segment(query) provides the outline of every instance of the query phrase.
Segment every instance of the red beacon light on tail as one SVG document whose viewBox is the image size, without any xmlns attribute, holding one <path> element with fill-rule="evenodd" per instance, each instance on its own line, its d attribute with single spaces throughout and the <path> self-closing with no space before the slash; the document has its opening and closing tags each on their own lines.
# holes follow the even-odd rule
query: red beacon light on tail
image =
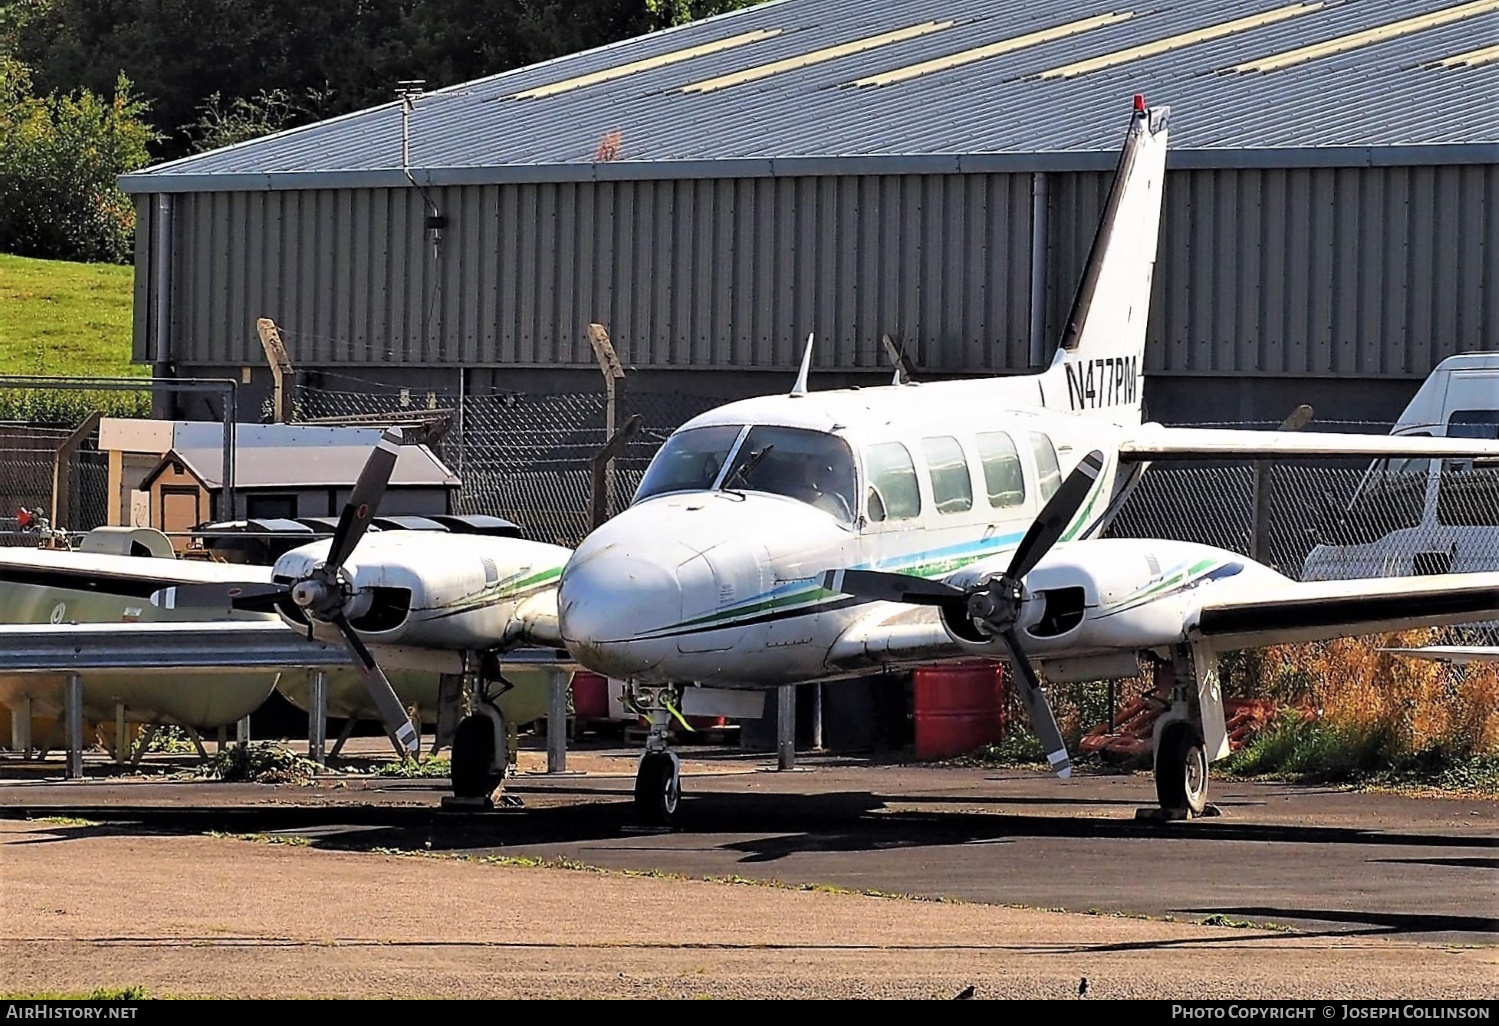
<svg viewBox="0 0 1499 1026">
<path fill-rule="evenodd" d="M 1147 108 L 1143 94 L 1135 94 L 1133 98 L 1133 108 L 1136 113 L 1144 113 Z"/>
</svg>

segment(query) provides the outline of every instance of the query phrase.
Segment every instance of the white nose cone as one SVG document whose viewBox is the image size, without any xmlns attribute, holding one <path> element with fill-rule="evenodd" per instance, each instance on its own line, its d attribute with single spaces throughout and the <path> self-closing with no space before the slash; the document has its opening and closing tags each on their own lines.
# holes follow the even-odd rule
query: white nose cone
<svg viewBox="0 0 1499 1026">
<path fill-rule="evenodd" d="M 659 661 L 645 650 L 658 648 L 651 639 L 678 619 L 682 595 L 674 571 L 652 561 L 607 551 L 571 560 L 562 572 L 558 595 L 559 633 L 576 658 L 591 670 L 618 677 L 628 677 L 644 671 Z"/>
</svg>

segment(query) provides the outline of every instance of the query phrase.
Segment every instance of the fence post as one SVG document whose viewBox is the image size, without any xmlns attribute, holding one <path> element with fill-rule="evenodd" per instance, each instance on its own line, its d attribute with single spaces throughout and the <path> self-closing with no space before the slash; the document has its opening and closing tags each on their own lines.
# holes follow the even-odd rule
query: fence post
<svg viewBox="0 0 1499 1026">
<path fill-rule="evenodd" d="M 624 448 L 639 429 L 642 419 L 641 414 L 632 414 L 618 431 L 612 433 L 605 445 L 598 450 L 591 459 L 590 530 L 595 529 L 609 517 L 610 498 L 612 491 L 612 476 L 610 472 L 615 457 Z"/>
<path fill-rule="evenodd" d="M 71 472 L 70 462 L 79 447 L 97 428 L 103 412 L 95 410 L 57 447 L 53 454 L 51 522 L 54 529 L 64 529 L 64 520 L 70 519 L 69 505 L 70 501 Z"/>
<path fill-rule="evenodd" d="M 261 318 L 256 321 L 256 329 L 261 341 L 271 371 L 273 382 L 273 396 L 272 415 L 274 423 L 289 423 L 292 419 L 292 385 L 295 380 L 295 372 L 276 325 L 271 318 Z"/>
<path fill-rule="evenodd" d="M 624 378 L 624 372 L 613 347 L 606 327 L 597 323 L 589 323 L 588 336 L 605 382 L 605 430 L 606 448 L 614 440 L 615 434 L 617 391 L 617 382 Z M 604 497 L 604 515 L 594 521 L 593 527 L 613 513 L 615 485 L 613 458 L 612 452 L 605 463 L 603 487 Z"/>
<path fill-rule="evenodd" d="M 1250 529 L 1250 557 L 1261 564 L 1270 565 L 1271 559 L 1269 532 L 1271 517 L 1270 503 L 1271 481 L 1270 475 L 1271 461 L 1259 460 L 1254 463 L 1253 474 L 1253 504 Z M 1312 419 L 1314 412 L 1311 406 L 1303 404 L 1297 407 L 1280 425 L 1281 431 L 1298 431 Z"/>
</svg>

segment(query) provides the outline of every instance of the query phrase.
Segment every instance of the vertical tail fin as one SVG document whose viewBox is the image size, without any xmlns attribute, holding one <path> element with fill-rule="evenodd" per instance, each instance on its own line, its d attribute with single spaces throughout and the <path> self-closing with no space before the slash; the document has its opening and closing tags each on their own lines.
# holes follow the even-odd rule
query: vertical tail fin
<svg viewBox="0 0 1499 1026">
<path fill-rule="evenodd" d="M 1142 97 L 1136 95 L 1134 111 L 1114 179 L 1055 360 L 1041 380 L 1045 405 L 1126 425 L 1140 424 L 1143 357 L 1153 272 L 1157 253 L 1167 141 L 1169 107 L 1147 108 Z"/>
</svg>

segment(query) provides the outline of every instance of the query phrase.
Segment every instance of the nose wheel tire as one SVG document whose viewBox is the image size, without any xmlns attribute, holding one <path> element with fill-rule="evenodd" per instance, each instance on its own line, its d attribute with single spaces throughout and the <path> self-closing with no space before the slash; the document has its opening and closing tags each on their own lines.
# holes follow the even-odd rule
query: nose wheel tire
<svg viewBox="0 0 1499 1026">
<path fill-rule="evenodd" d="M 634 797 L 636 815 L 643 824 L 653 826 L 670 826 L 677 816 L 680 802 L 680 777 L 677 760 L 667 752 L 652 752 L 644 756 L 638 769 Z"/>
<path fill-rule="evenodd" d="M 1155 779 L 1158 802 L 1163 810 L 1196 816 L 1204 813 L 1207 803 L 1208 764 L 1201 736 L 1195 726 L 1182 722 L 1167 726 L 1162 733 L 1156 754 Z"/>
<path fill-rule="evenodd" d="M 456 729 L 451 749 L 451 780 L 453 793 L 456 798 L 484 798 L 490 796 L 502 781 L 507 759 L 497 758 L 494 723 L 488 716 L 470 715 L 462 720 Z"/>
</svg>

